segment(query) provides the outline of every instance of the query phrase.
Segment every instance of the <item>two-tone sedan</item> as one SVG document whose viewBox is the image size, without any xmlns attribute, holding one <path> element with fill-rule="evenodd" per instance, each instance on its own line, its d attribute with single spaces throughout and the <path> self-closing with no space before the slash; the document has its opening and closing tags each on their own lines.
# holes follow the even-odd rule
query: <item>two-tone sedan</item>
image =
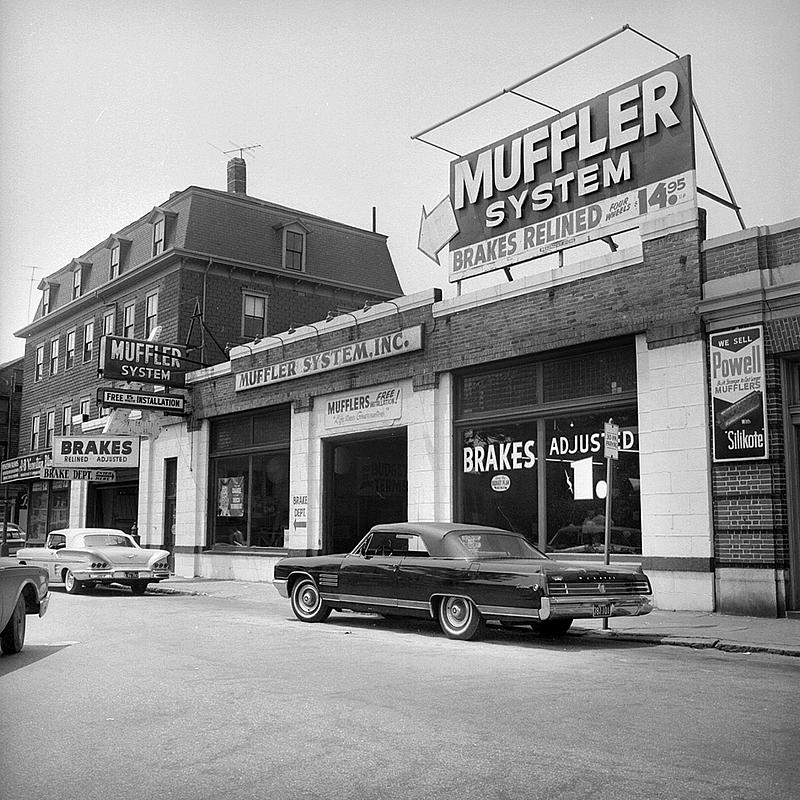
<svg viewBox="0 0 800 800">
<path fill-rule="evenodd" d="M 169 564 L 169 551 L 143 548 L 129 535 L 117 529 L 99 528 L 77 528 L 52 531 L 48 535 L 44 547 L 29 547 L 18 550 L 16 556 L 20 563 L 44 566 L 52 583 L 63 583 L 68 594 L 76 594 L 100 584 L 118 584 L 130 587 L 134 594 L 143 594 L 149 584 L 170 577 Z"/>
<path fill-rule="evenodd" d="M 275 566 L 274 585 L 282 596 L 289 598 L 294 615 L 303 622 L 323 622 L 333 610 L 348 610 L 395 616 L 412 616 L 438 619 L 442 631 L 450 638 L 468 640 L 477 636 L 487 620 L 509 625 L 526 624 L 547 635 L 565 634 L 575 618 L 602 618 L 648 614 L 652 609 L 652 588 L 641 567 L 567 563 L 551 560 L 520 535 L 497 528 L 456 523 L 401 523 L 375 525 L 350 554 L 285 558 Z"/>
</svg>

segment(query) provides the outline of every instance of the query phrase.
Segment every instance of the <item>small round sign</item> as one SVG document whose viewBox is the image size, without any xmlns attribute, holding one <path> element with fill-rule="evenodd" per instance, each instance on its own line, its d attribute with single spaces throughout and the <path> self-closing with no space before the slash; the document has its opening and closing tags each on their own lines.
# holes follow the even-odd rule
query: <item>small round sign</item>
<svg viewBox="0 0 800 800">
<path fill-rule="evenodd" d="M 497 474 L 491 480 L 491 488 L 496 492 L 505 492 L 510 488 L 511 482 L 510 477 L 504 474 Z"/>
</svg>

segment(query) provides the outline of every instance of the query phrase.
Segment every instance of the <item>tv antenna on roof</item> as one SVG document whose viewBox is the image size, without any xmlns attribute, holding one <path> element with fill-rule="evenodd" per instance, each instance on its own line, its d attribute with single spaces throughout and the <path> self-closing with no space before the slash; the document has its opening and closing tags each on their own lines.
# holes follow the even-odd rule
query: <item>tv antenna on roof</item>
<svg viewBox="0 0 800 800">
<path fill-rule="evenodd" d="M 227 151 L 222 152 L 227 155 L 232 153 L 239 152 L 239 158 L 243 158 L 245 151 L 253 150 L 261 147 L 260 144 L 249 146 L 242 147 L 231 141 L 230 140 L 230 144 L 234 145 L 234 149 Z M 250 153 L 251 156 L 255 154 Z"/>
</svg>

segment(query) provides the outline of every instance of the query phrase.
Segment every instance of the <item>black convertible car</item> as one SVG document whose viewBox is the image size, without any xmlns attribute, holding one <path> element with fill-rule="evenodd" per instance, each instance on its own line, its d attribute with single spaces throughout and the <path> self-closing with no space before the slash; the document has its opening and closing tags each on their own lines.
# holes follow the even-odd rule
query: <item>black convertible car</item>
<svg viewBox="0 0 800 800">
<path fill-rule="evenodd" d="M 639 567 L 563 563 L 549 559 L 518 534 L 491 527 L 454 523 L 404 523 L 375 525 L 349 554 L 284 558 L 275 567 L 274 584 L 282 596 L 290 598 L 293 612 L 303 622 L 323 622 L 333 610 L 350 610 L 394 616 L 431 617 L 437 619 L 444 633 L 452 639 L 471 639 L 478 635 L 485 621 L 492 620 L 507 624 L 528 624 L 542 633 L 556 635 L 565 633 L 574 619 L 648 614 L 652 609 L 650 582 Z"/>
</svg>

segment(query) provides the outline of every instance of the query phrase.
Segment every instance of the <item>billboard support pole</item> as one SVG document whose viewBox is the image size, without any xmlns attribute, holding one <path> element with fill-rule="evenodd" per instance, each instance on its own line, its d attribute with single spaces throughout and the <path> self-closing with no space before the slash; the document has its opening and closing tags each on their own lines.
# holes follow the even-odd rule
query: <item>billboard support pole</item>
<svg viewBox="0 0 800 800">
<path fill-rule="evenodd" d="M 696 100 L 693 95 L 692 100 L 692 105 L 716 164 L 718 170 L 728 193 L 730 200 L 736 213 L 742 230 L 746 228 L 740 209 L 733 195 L 730 185 L 706 126 Z"/>
<path fill-rule="evenodd" d="M 411 140 L 418 139 L 422 136 L 508 93 L 512 93 L 521 86 L 545 74 L 592 49 L 629 29 L 627 24 L 611 33 L 565 57 L 547 67 L 509 87 L 503 89 L 489 97 L 472 105 L 465 109 L 411 136 Z"/>
</svg>

